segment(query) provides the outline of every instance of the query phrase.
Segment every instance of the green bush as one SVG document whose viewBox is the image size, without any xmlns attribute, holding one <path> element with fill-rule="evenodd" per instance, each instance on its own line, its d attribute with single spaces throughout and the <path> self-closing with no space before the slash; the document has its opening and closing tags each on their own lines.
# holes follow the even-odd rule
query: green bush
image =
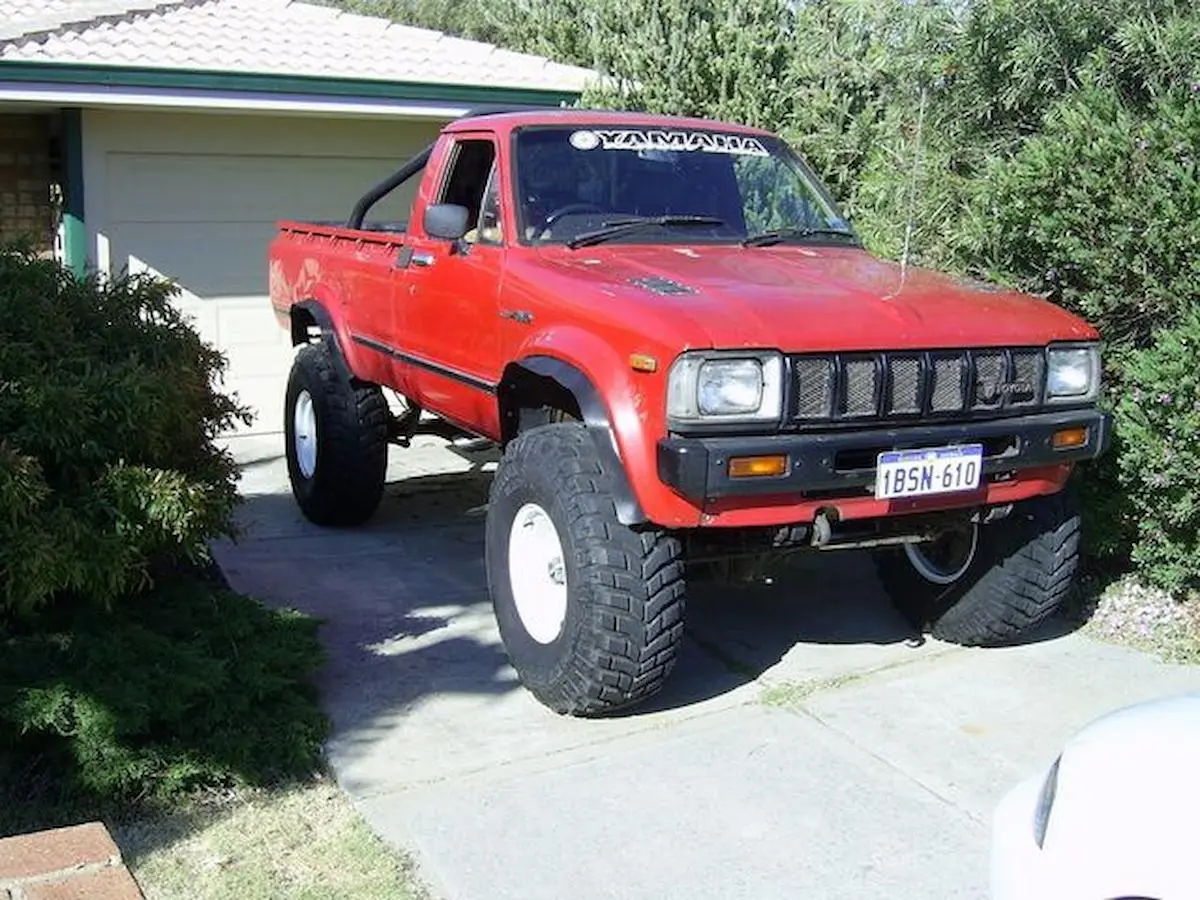
<svg viewBox="0 0 1200 900">
<path fill-rule="evenodd" d="M 92 605 L 48 607 L 0 639 L 0 796 L 0 832 L 45 823 L 21 821 L 22 808 L 43 817 L 64 806 L 97 811 L 174 798 L 199 790 L 271 783 L 282 778 L 309 775 L 317 768 L 326 727 L 309 680 L 321 657 L 314 621 L 294 613 L 267 610 L 253 601 L 196 578 L 175 578 L 121 603 L 109 613 Z"/>
<path fill-rule="evenodd" d="M 976 187 L 973 212 L 959 234 L 961 261 L 996 277 L 1031 288 L 1043 288 L 1046 271 L 1056 272 L 1059 300 L 1094 323 L 1110 345 L 1145 347 L 1159 329 L 1172 326 L 1200 295 L 1200 96 L 1188 84 L 1166 91 L 1144 110 L 1124 104 L 1115 88 L 1092 86 L 1078 90 L 1050 109 L 1040 134 L 1027 140 L 1013 157 L 995 163 Z"/>
<path fill-rule="evenodd" d="M 230 531 L 237 471 L 229 455 L 214 448 L 213 437 L 247 414 L 214 388 L 214 380 L 225 366 L 221 356 L 203 343 L 172 302 L 174 290 L 168 283 L 146 277 L 78 280 L 53 261 L 39 260 L 26 250 L 0 247 L 0 624 L 7 614 L 27 615 L 52 598 L 69 596 L 107 604 L 146 585 L 153 566 L 163 561 L 204 559 L 209 538 Z"/>
<path fill-rule="evenodd" d="M 1117 360 L 1123 375 L 1122 388 L 1114 409 L 1121 446 L 1116 458 L 1118 484 L 1125 496 L 1120 524 L 1125 532 L 1133 535 L 1132 558 L 1151 581 L 1174 592 L 1200 587 L 1200 364 L 1200 309 L 1193 307 L 1178 326 L 1158 334 L 1151 348 L 1127 352 Z"/>
</svg>

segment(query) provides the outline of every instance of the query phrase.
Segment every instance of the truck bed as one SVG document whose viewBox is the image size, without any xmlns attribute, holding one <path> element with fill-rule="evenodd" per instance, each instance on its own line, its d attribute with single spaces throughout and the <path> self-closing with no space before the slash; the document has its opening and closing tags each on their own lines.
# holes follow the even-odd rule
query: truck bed
<svg viewBox="0 0 1200 900">
<path fill-rule="evenodd" d="M 328 220 L 290 220 L 279 224 L 281 231 L 303 232 L 308 231 L 323 233 L 335 231 L 340 235 L 356 230 L 349 229 L 345 222 Z M 360 231 L 391 234 L 403 234 L 407 232 L 407 221 L 366 221 Z"/>
</svg>

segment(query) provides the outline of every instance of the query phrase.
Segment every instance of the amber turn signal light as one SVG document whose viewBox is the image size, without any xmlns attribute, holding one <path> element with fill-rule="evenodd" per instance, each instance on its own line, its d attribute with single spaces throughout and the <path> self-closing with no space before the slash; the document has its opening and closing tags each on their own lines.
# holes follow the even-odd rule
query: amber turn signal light
<svg viewBox="0 0 1200 900">
<path fill-rule="evenodd" d="M 1088 428 L 1083 426 L 1059 430 L 1052 435 L 1052 446 L 1058 450 L 1085 446 L 1088 442 Z"/>
<path fill-rule="evenodd" d="M 772 455 L 770 456 L 760 456 L 731 458 L 729 462 L 729 476 L 733 478 L 779 476 L 785 474 L 788 468 L 788 458 L 784 455 Z"/>
<path fill-rule="evenodd" d="M 631 368 L 636 371 L 648 373 L 652 373 L 656 371 L 658 367 L 658 362 L 656 358 L 648 354 L 638 353 L 632 353 L 629 359 Z"/>
</svg>

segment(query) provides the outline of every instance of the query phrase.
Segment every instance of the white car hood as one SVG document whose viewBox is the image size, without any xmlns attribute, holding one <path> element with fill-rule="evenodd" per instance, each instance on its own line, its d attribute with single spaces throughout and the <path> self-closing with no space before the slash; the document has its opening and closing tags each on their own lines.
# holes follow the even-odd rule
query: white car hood
<svg viewBox="0 0 1200 900">
<path fill-rule="evenodd" d="M 1061 887 L 1071 896 L 1102 898 L 1132 896 L 1165 899 L 1200 896 L 1200 831 L 1195 822 L 1200 810 L 1200 696 L 1199 692 L 1153 701 L 1113 712 L 1087 726 L 1065 745 L 1058 768 L 1057 785 L 1042 848 L 1053 869 L 1063 876 Z"/>
</svg>

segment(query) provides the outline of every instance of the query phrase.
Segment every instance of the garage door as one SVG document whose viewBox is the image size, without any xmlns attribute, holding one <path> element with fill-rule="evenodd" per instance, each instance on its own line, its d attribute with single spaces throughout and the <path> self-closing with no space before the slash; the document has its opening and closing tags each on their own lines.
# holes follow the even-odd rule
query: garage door
<svg viewBox="0 0 1200 900">
<path fill-rule="evenodd" d="M 162 148 L 110 147 L 104 151 L 104 224 L 96 236 L 113 269 L 156 272 L 176 280 L 182 291 L 180 303 L 194 319 L 203 337 L 226 354 L 230 363 L 225 386 L 254 410 L 255 422 L 238 433 L 261 434 L 281 431 L 283 394 L 292 351 L 288 337 L 273 318 L 266 293 L 266 253 L 279 219 L 343 220 L 362 191 L 396 168 L 414 147 L 411 125 L 393 143 L 395 154 L 382 155 L 377 134 L 373 145 L 357 152 L 352 145 L 344 153 L 286 154 L 254 146 L 244 119 L 230 124 L 237 129 L 236 152 L 197 152 Z M 410 197 L 400 197 L 380 215 L 404 219 Z M 337 124 L 353 146 L 353 122 Z M 432 130 L 427 124 L 415 144 L 421 145 Z M 222 121 L 209 116 L 210 126 Z"/>
</svg>

